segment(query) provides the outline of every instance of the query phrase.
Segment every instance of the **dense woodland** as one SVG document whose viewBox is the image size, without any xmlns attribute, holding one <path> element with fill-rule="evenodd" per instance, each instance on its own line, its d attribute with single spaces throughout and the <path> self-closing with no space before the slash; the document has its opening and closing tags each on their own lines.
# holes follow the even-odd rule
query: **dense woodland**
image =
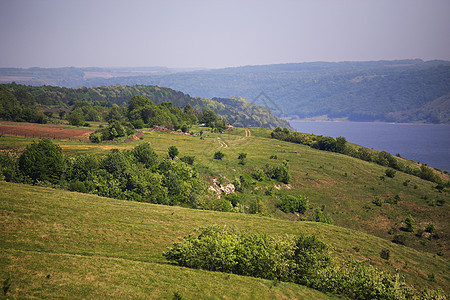
<svg viewBox="0 0 450 300">
<path fill-rule="evenodd" d="M 133 72 L 117 74 L 117 70 L 103 69 L 95 69 L 97 73 L 114 76 L 108 79 L 102 77 L 92 78 L 84 76 L 93 70 L 72 68 L 54 69 L 0 69 L 0 76 L 17 76 L 23 78 L 21 83 L 37 85 L 48 84 L 71 87 L 110 85 L 114 84 L 129 85 L 141 84 L 165 86 L 197 96 L 227 98 L 234 96 L 245 97 L 248 101 L 271 108 L 277 116 L 297 118 L 312 118 L 317 117 L 340 118 L 357 121 L 421 122 L 432 123 L 450 123 L 450 106 L 448 97 L 450 93 L 450 61 L 399 60 L 395 61 L 353 62 L 329 63 L 324 62 L 257 66 L 251 66 L 190 72 L 177 72 L 166 69 L 155 71 L 152 76 L 141 72 L 138 76 L 130 76 Z M 269 103 L 260 102 L 258 96 L 263 91 L 270 99 Z M 157 97 L 152 96 L 152 100 L 158 103 Z M 228 114 L 227 119 L 236 123 Z M 172 99 L 165 100 L 177 105 Z"/>
<path fill-rule="evenodd" d="M 0 118 L 7 120 L 37 122 L 43 123 L 47 122 L 48 118 L 57 114 L 62 118 L 66 114 L 72 114 L 81 115 L 85 121 L 109 121 L 111 114 L 120 113 L 127 115 L 134 126 L 141 128 L 144 124 L 148 126 L 171 124 L 177 129 L 185 123 L 190 124 L 196 121 L 192 118 L 195 113 L 197 117 L 205 110 L 211 110 L 235 126 L 249 127 L 250 126 L 271 128 L 289 126 L 287 123 L 274 116 L 269 109 L 248 102 L 241 98 L 220 99 L 194 98 L 186 94 L 171 89 L 154 86 L 122 86 L 118 85 L 93 88 L 82 88 L 74 89 L 49 86 L 26 86 L 15 84 L 2 84 L 0 88 Z M 146 112 L 127 112 L 127 103 L 135 96 L 147 97 L 156 106 Z M 180 108 L 184 108 L 189 107 L 190 117 L 185 118 L 180 115 Z M 157 121 L 149 121 L 149 117 L 154 118 L 161 118 Z M 163 111 L 169 111 L 169 115 L 160 113 Z M 178 116 L 176 119 L 170 114 Z"/>
</svg>

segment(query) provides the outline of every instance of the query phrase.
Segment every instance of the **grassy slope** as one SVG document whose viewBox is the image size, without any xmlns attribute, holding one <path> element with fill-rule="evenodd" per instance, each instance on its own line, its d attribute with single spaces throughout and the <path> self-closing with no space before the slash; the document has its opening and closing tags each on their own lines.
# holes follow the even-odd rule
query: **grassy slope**
<svg viewBox="0 0 450 300">
<path fill-rule="evenodd" d="M 201 140 L 197 133 L 202 129 L 195 127 L 196 136 L 190 136 L 151 132 L 146 131 L 143 140 L 148 141 L 161 157 L 166 155 L 168 146 L 175 145 L 180 149 L 180 156 L 189 155 L 196 156 L 194 165 L 199 172 L 208 178 L 222 176 L 225 182 L 231 182 L 233 178 L 257 168 L 263 168 L 265 164 L 281 164 L 281 160 L 288 160 L 292 176 L 291 185 L 281 187 L 282 191 L 295 195 L 308 195 L 311 209 L 305 214 L 308 219 L 312 219 L 315 208 L 324 207 L 324 212 L 333 218 L 334 224 L 372 234 L 390 240 L 394 237 L 387 232 L 391 229 L 397 234 L 402 234 L 406 236 L 408 246 L 435 254 L 439 252 L 448 255 L 448 202 L 441 206 L 429 206 L 430 201 L 449 199 L 448 191 L 440 192 L 434 188 L 436 184 L 399 172 L 392 178 L 380 179 L 386 168 L 375 164 L 366 162 L 339 154 L 315 150 L 305 146 L 267 138 L 271 130 L 251 128 L 251 136 L 245 138 L 245 129 L 235 128 L 227 134 L 213 134 L 205 131 Z M 107 144 L 98 145 L 84 142 L 68 141 L 58 141 L 66 154 L 104 154 L 112 148 L 131 149 L 143 141 L 139 140 L 131 143 Z M 264 195 L 266 188 L 279 184 L 272 181 L 264 181 L 247 189 L 243 196 L 245 205 L 256 199 L 262 199 L 272 216 L 285 219 L 296 220 L 297 216 L 283 214 L 275 208 L 275 198 Z M 417 230 L 424 230 L 428 224 L 433 224 L 438 231 L 439 239 L 419 237 L 412 233 L 403 232 L 404 220 L 410 214 L 415 218 Z M 20 148 L 29 143 L 31 139 L 5 136 L 0 139 L 0 149 L 5 145 Z M 401 201 L 396 205 L 384 203 L 380 208 L 372 203 L 375 197 L 383 199 L 392 198 L 399 194 Z M 239 165 L 237 157 L 240 152 L 248 153 L 246 166 Z M 226 155 L 222 161 L 214 160 L 212 155 L 220 149 Z M 277 154 L 278 160 L 268 159 L 271 154 Z M 408 186 L 402 184 L 409 179 Z"/>
<path fill-rule="evenodd" d="M 271 281 L 207 271 L 186 269 L 168 264 L 161 255 L 167 247 L 193 231 L 196 227 L 214 224 L 226 224 L 242 231 L 272 234 L 297 234 L 301 232 L 318 234 L 322 239 L 335 248 L 335 253 L 343 258 L 350 254 L 371 260 L 375 264 L 388 269 L 400 268 L 410 282 L 421 288 L 427 286 L 448 288 L 447 270 L 449 266 L 445 259 L 422 253 L 407 247 L 396 245 L 377 237 L 330 225 L 312 222 L 294 222 L 252 215 L 206 211 L 124 201 L 46 188 L 0 182 L 1 213 L 0 218 L 0 279 L 11 278 L 12 283 L 8 295 L 12 297 L 67 298 L 96 298 L 100 297 L 129 298 L 170 298 L 176 291 L 188 298 L 292 298 L 325 299 L 326 295 L 304 287 L 286 283 L 275 285 Z M 380 249 L 390 249 L 391 259 L 389 265 L 379 260 Z M 426 280 L 427 273 L 434 273 L 438 283 L 432 283 Z M 353 249 L 353 245 L 364 245 L 357 254 Z"/>
<path fill-rule="evenodd" d="M 217 222 L 232 224 L 236 215 L 197 211 L 175 207 L 160 206 L 128 202 L 69 192 L 0 182 L 0 195 L 1 205 L 0 226 L 2 234 L 0 238 L 0 279 L 12 278 L 8 297 L 69 298 L 171 298 L 176 291 L 188 299 L 241 298 L 292 298 L 327 299 L 326 295 L 295 284 L 281 283 L 275 286 L 271 281 L 199 270 L 193 270 L 170 265 L 164 260 L 161 254 L 172 242 L 189 233 L 197 226 L 206 225 L 218 218 Z M 239 222 L 245 222 L 244 217 Z"/>
<path fill-rule="evenodd" d="M 377 266 L 392 271 L 399 268 L 409 276 L 409 281 L 420 286 L 448 286 L 446 274 L 441 271 L 447 269 L 443 259 L 435 254 L 439 251 L 444 253 L 444 259 L 448 254 L 448 202 L 443 207 L 427 205 L 428 200 L 448 199 L 448 192 L 441 193 L 434 188 L 435 184 L 398 172 L 394 178 L 382 181 L 378 178 L 384 174 L 384 167 L 354 159 L 343 155 L 315 150 L 308 147 L 266 138 L 270 131 L 256 128 L 251 129 L 251 136 L 245 138 L 245 129 L 237 128 L 226 134 L 213 134 L 205 131 L 203 135 L 204 139 L 199 139 L 198 132 L 202 129 L 198 127 L 194 129 L 198 136 L 188 136 L 163 133 L 145 132 L 143 141 L 148 141 L 161 157 L 166 155 L 168 146 L 175 145 L 180 149 L 180 156 L 194 155 L 196 169 L 207 178 L 222 176 L 228 181 L 241 174 L 256 168 L 261 168 L 267 163 L 279 165 L 283 159 L 288 160 L 293 177 L 290 186 L 282 186 L 282 191 L 297 195 L 308 195 L 311 209 L 306 213 L 306 218 L 311 219 L 315 208 L 325 206 L 324 212 L 333 218 L 336 225 L 375 235 L 384 239 L 375 239 L 362 233 L 347 233 L 352 237 L 341 241 L 333 237 L 333 245 L 347 254 L 351 253 L 362 259 L 369 259 Z M 319 226 L 313 228 L 333 228 L 340 232 L 344 228 L 328 227 L 322 224 L 285 222 L 280 219 L 292 221 L 298 219 L 294 214 L 286 215 L 275 209 L 275 201 L 272 197 L 263 195 L 267 188 L 278 184 L 272 181 L 264 181 L 247 189 L 242 198 L 246 204 L 255 199 L 263 199 L 269 213 L 277 219 L 269 219 L 245 215 L 227 214 L 218 214 L 221 218 L 230 215 L 232 219 L 228 224 L 233 224 L 241 220 L 240 228 L 252 228 L 253 220 L 267 220 L 267 225 L 260 228 L 271 233 L 295 232 L 291 230 L 281 229 L 276 224 L 294 228 L 309 226 Z M 131 149 L 141 142 L 98 145 L 73 141 L 55 141 L 60 144 L 66 154 L 104 154 L 112 148 Z M 418 229 L 422 229 L 431 222 L 437 228 L 440 239 L 429 239 L 401 231 L 402 223 L 408 214 L 414 215 Z M 21 148 L 32 141 L 28 138 L 3 136 L 0 140 L 0 148 L 10 147 Z M 412 248 L 394 245 L 390 241 L 393 237 L 386 232 L 391 228 L 407 237 L 407 245 Z M 383 198 L 394 196 L 398 195 L 402 198 L 398 205 L 384 204 L 380 207 L 373 205 L 372 200 L 377 196 Z M 179 237 L 189 233 L 191 229 L 197 226 L 180 223 L 179 232 L 174 237 Z M 379 256 L 381 249 L 391 249 L 391 261 L 385 262 Z M 212 218 L 206 220 L 204 224 L 217 221 L 217 213 L 192 211 L 199 216 L 213 214 Z M 248 153 L 246 166 L 238 165 L 237 155 L 241 152 Z M 218 150 L 224 151 L 226 157 L 221 161 L 212 159 L 213 153 Z M 426 277 L 432 273 L 437 277 L 438 285 L 429 282 Z M 134 205 L 127 202 L 117 202 L 124 208 Z M 278 160 L 268 160 L 271 154 L 277 154 Z M 164 247 L 159 248 L 157 256 L 170 242 L 164 241 Z M 405 180 L 411 180 L 407 186 L 402 185 Z M 424 254 L 411 248 L 430 252 Z M 173 211 L 181 208 L 163 208 Z M 411 251 L 404 257 L 403 251 Z M 359 248 L 359 253 L 352 249 Z M 377 242 L 366 242 L 372 239 Z M 103 236 L 106 232 L 98 232 Z"/>
</svg>

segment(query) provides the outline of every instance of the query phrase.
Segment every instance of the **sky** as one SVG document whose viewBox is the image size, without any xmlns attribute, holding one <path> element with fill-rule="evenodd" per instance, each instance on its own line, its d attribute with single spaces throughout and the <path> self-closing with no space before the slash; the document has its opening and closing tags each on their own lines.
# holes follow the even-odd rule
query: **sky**
<svg viewBox="0 0 450 300">
<path fill-rule="evenodd" d="M 297 62 L 328 61 L 355 61 L 409 59 L 419 58 L 425 60 L 441 59 L 450 60 L 450 0 L 324 0 L 296 1 L 286 0 L 264 1 L 230 0 L 226 1 L 200 0 L 173 0 L 157 1 L 123 0 L 0 0 L 0 67 L 119 67 L 164 66 L 174 68 L 211 68 Z"/>
</svg>

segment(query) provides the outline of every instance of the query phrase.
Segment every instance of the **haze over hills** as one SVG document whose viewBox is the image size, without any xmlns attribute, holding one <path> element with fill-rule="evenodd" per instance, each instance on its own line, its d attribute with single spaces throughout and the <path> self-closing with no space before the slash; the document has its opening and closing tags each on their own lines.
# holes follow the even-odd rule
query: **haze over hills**
<svg viewBox="0 0 450 300">
<path fill-rule="evenodd" d="M 249 102 L 267 106 L 278 116 L 290 119 L 315 118 L 341 119 L 353 121 L 421 122 L 430 123 L 449 123 L 450 61 L 424 61 L 417 59 L 409 60 L 355 62 L 337 62 L 292 63 L 286 64 L 251 66 L 205 70 L 180 70 L 161 67 L 147 68 L 70 68 L 48 69 L 35 68 L 27 69 L 0 69 L 0 81 L 36 85 L 55 85 L 74 88 L 84 86 L 91 87 L 116 84 L 125 85 L 133 85 L 138 84 L 166 86 L 194 96 L 227 98 L 233 96 L 245 97 Z M 260 98 L 262 92 L 266 99 Z"/>
</svg>

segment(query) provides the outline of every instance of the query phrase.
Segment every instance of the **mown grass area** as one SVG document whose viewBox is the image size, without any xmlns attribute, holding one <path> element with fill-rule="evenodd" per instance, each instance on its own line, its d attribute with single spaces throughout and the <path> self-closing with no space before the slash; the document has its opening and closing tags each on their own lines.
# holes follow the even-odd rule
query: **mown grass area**
<svg viewBox="0 0 450 300">
<path fill-rule="evenodd" d="M 251 174 L 254 170 L 264 168 L 265 164 L 278 165 L 284 160 L 288 161 L 292 177 L 289 185 L 281 184 L 272 180 L 253 181 L 244 192 L 240 193 L 243 204 L 248 206 L 253 202 L 262 200 L 270 216 L 294 221 L 300 219 L 296 215 L 282 213 L 276 206 L 276 193 L 307 196 L 309 200 L 309 209 L 301 218 L 313 221 L 316 208 L 331 218 L 336 225 L 372 234 L 390 241 L 397 235 L 405 236 L 407 246 L 420 250 L 448 257 L 448 202 L 449 196 L 448 189 L 438 190 L 435 184 L 401 172 L 396 172 L 394 178 L 385 177 L 385 167 L 340 154 L 317 150 L 303 145 L 286 142 L 269 138 L 271 130 L 259 128 L 235 128 L 222 134 L 213 133 L 201 126 L 195 126 L 191 129 L 192 135 L 179 135 L 170 133 L 152 132 L 148 129 L 143 129 L 144 135 L 142 139 L 128 143 L 112 143 L 94 144 L 85 142 L 62 140 L 53 140 L 62 147 L 65 154 L 72 155 L 82 154 L 103 155 L 112 149 L 131 149 L 143 142 L 149 142 L 161 158 L 167 155 L 167 149 L 171 146 L 177 146 L 180 152 L 179 156 L 195 156 L 194 168 L 212 185 L 212 178 L 221 178 L 224 183 L 232 182 L 234 178 L 244 174 Z M 0 147 L 23 148 L 33 139 L 19 137 L 3 136 L 0 140 Z M 410 215 L 415 218 L 416 232 L 404 232 L 404 219 Z M 420 234 L 430 223 L 436 228 L 436 234 L 432 236 Z M 243 152 L 247 153 L 246 165 L 239 165 L 238 155 Z M 212 158 L 216 151 L 222 151 L 225 155 L 221 161 Z M 397 204 L 384 203 L 398 195 L 399 200 Z M 379 206 L 372 203 L 377 198 L 381 199 L 383 205 Z M 272 187 L 275 195 L 266 195 L 266 191 Z M 270 159 L 271 155 L 276 155 L 277 159 Z"/>
<path fill-rule="evenodd" d="M 10 278 L 11 286 L 7 295 L 11 297 L 66 298 L 103 298 L 107 297 L 122 298 L 171 298 L 176 291 L 188 299 L 255 298 L 287 298 L 324 299 L 328 296 L 295 284 L 281 283 L 241 276 L 183 268 L 171 265 L 163 258 L 162 252 L 174 242 L 179 241 L 199 227 L 214 224 L 232 226 L 241 232 L 260 233 L 276 235 L 307 233 L 316 235 L 331 247 L 334 255 L 342 259 L 348 259 L 350 255 L 357 259 L 368 260 L 377 267 L 392 272 L 398 269 L 408 282 L 420 290 L 425 287 L 442 288 L 449 293 L 448 261 L 444 258 L 405 247 L 368 234 L 336 226 L 313 222 L 295 222 L 255 215 L 197 210 L 111 199 L 90 195 L 27 185 L 0 182 L 0 231 L 0 280 Z M 390 258 L 387 262 L 379 257 L 382 249 L 390 250 Z M 429 280 L 428 274 L 433 274 L 435 282 Z"/>
</svg>

